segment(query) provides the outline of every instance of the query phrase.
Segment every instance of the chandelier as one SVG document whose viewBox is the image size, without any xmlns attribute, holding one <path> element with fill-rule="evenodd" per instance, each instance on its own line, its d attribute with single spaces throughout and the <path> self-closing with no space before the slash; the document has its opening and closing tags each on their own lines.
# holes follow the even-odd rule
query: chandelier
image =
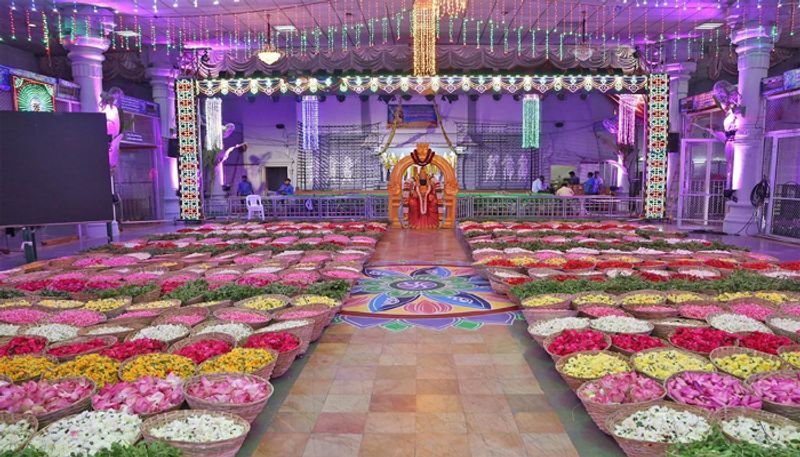
<svg viewBox="0 0 800 457">
<path fill-rule="evenodd" d="M 283 53 L 273 45 L 271 38 L 271 30 L 270 17 L 268 14 L 267 19 L 267 43 L 264 48 L 264 49 L 258 52 L 258 58 L 263 62 L 268 65 L 272 65 L 278 61 L 283 55 Z"/>
<path fill-rule="evenodd" d="M 436 25 L 438 21 L 437 0 L 415 0 L 413 8 L 413 21 L 412 25 L 413 47 L 413 72 L 415 76 L 428 76 L 436 74 Z"/>
<path fill-rule="evenodd" d="M 466 11 L 467 4 L 467 0 L 437 0 L 438 2 L 439 13 L 442 15 L 455 16 L 462 13 Z"/>
</svg>

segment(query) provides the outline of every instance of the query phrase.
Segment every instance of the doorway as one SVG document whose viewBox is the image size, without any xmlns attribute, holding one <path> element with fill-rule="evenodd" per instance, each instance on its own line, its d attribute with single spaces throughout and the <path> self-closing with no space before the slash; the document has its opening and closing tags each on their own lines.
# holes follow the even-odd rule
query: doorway
<svg viewBox="0 0 800 457">
<path fill-rule="evenodd" d="M 800 238 L 800 184 L 797 180 L 796 172 L 800 158 L 800 130 L 786 130 L 769 133 L 765 146 L 765 153 L 770 153 L 769 176 L 770 176 L 771 196 L 768 200 L 766 231 L 770 234 L 795 238 Z"/>
<path fill-rule="evenodd" d="M 724 143 L 713 139 L 684 139 L 681 146 L 680 193 L 678 203 L 678 227 L 696 226 L 704 227 L 721 225 L 725 215 L 725 203 L 724 192 L 727 179 L 727 162 L 725 156 Z"/>
<path fill-rule="evenodd" d="M 288 177 L 288 167 L 266 167 L 264 168 L 266 188 L 269 191 L 273 192 L 277 192 L 278 189 Z"/>
</svg>

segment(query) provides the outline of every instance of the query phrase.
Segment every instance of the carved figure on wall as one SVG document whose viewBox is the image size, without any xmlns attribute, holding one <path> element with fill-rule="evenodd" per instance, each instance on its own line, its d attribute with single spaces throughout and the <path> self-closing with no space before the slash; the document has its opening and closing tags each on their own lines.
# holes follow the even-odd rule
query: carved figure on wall
<svg viewBox="0 0 800 457">
<path fill-rule="evenodd" d="M 506 181 L 513 180 L 515 174 L 514 165 L 514 160 L 509 154 L 505 154 L 503 160 L 502 159 L 503 174 Z"/>
<path fill-rule="evenodd" d="M 495 181 L 497 174 L 497 169 L 499 161 L 499 157 L 495 154 L 491 154 L 488 158 L 487 162 L 487 166 L 485 176 L 487 181 Z"/>
<path fill-rule="evenodd" d="M 529 161 L 527 155 L 524 154 L 519 157 L 517 168 L 517 181 L 523 181 L 527 180 L 529 171 Z"/>
</svg>

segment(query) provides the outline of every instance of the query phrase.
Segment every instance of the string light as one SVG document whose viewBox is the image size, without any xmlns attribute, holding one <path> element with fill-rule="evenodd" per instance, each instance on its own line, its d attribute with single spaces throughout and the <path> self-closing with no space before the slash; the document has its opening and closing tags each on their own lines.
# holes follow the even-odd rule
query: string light
<svg viewBox="0 0 800 457">
<path fill-rule="evenodd" d="M 204 108 L 205 118 L 205 146 L 207 150 L 221 150 L 223 147 L 223 132 L 222 109 L 222 98 L 210 97 L 205 100 Z"/>
<path fill-rule="evenodd" d="M 638 103 L 638 96 L 630 94 L 622 94 L 619 99 L 618 118 L 617 141 L 618 145 L 633 145 L 635 142 L 635 130 L 636 110 Z"/>
<path fill-rule="evenodd" d="M 301 103 L 302 131 L 302 149 L 308 151 L 315 151 L 319 149 L 319 101 L 318 97 L 314 95 L 303 96 Z"/>
<path fill-rule="evenodd" d="M 413 72 L 415 76 L 436 75 L 436 33 L 435 28 L 437 20 L 437 15 L 436 0 L 418 0 L 414 2 L 413 13 L 412 31 L 413 39 Z"/>
<path fill-rule="evenodd" d="M 522 111 L 522 148 L 539 148 L 540 142 L 540 98 L 538 94 L 527 94 L 523 96 Z"/>
<path fill-rule="evenodd" d="M 437 0 L 439 9 L 441 15 L 455 16 L 460 14 L 466 11 L 467 7 L 467 0 Z"/>
</svg>

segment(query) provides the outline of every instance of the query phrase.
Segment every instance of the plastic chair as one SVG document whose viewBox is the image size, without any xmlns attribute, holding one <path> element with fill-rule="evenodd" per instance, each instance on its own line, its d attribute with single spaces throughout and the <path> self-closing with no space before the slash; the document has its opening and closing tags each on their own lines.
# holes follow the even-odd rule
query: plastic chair
<svg viewBox="0 0 800 457">
<path fill-rule="evenodd" d="M 265 213 L 264 209 L 260 195 L 248 195 L 246 198 L 246 205 L 248 213 L 247 219 L 250 220 L 255 214 L 259 214 L 262 221 L 265 219 Z"/>
</svg>

